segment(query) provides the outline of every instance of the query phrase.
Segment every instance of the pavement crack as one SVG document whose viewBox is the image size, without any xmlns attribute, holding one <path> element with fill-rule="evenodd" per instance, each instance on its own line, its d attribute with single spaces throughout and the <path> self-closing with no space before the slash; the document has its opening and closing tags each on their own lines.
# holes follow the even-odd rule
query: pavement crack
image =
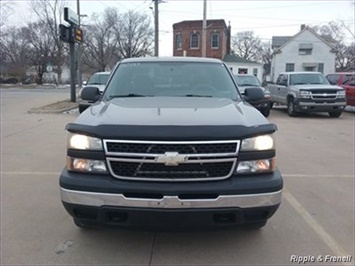
<svg viewBox="0 0 355 266">
<path fill-rule="evenodd" d="M 65 253 L 65 251 L 71 247 L 72 247 L 73 243 L 73 241 L 71 240 L 68 240 L 64 241 L 65 242 L 59 244 L 55 252 L 55 253 L 59 255 Z"/>
<path fill-rule="evenodd" d="M 154 252 L 156 240 L 156 233 L 154 233 L 153 241 L 152 246 L 150 257 L 149 262 L 149 266 L 153 265 L 152 264 L 152 263 Z"/>
</svg>

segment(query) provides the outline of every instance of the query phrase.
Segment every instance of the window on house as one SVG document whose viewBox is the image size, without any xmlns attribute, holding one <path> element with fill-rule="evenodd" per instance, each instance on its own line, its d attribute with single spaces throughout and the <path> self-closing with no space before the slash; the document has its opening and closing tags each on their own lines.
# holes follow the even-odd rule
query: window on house
<svg viewBox="0 0 355 266">
<path fill-rule="evenodd" d="M 248 74 L 248 69 L 246 68 L 238 68 L 238 74 Z"/>
<path fill-rule="evenodd" d="M 311 43 L 300 43 L 299 46 L 299 55 L 310 55 L 312 54 L 313 44 Z"/>
<path fill-rule="evenodd" d="M 286 63 L 286 67 L 285 71 L 288 72 L 293 72 L 294 70 L 294 65 L 295 67 L 294 63 Z"/>
<path fill-rule="evenodd" d="M 256 76 L 258 75 L 258 70 L 259 69 L 255 68 L 253 70 L 253 75 Z"/>
<path fill-rule="evenodd" d="M 299 49 L 299 55 L 311 55 L 312 53 L 312 49 Z"/>
<path fill-rule="evenodd" d="M 193 33 L 192 35 L 191 33 L 190 40 L 190 48 L 194 49 L 199 48 L 199 34 L 195 33 Z"/>
<path fill-rule="evenodd" d="M 323 74 L 324 72 L 324 63 L 318 63 L 318 67 L 317 71 Z"/>
<path fill-rule="evenodd" d="M 212 33 L 211 36 L 211 48 L 215 49 L 219 48 L 219 33 Z"/>
<path fill-rule="evenodd" d="M 177 34 L 176 37 L 176 49 L 178 50 L 182 49 L 182 36 L 181 34 Z"/>
</svg>

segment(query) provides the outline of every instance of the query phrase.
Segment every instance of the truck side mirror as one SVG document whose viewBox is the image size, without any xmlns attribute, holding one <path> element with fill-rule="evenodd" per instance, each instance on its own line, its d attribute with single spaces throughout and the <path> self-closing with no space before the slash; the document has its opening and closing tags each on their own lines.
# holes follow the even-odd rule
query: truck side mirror
<svg viewBox="0 0 355 266">
<path fill-rule="evenodd" d="M 264 97 L 264 93 L 262 89 L 260 88 L 246 88 L 244 92 L 244 98 L 247 102 L 251 103 L 252 102 L 256 102 L 262 100 Z"/>
<path fill-rule="evenodd" d="M 99 100 L 101 95 L 99 88 L 94 86 L 90 86 L 83 88 L 81 94 L 81 98 L 90 102 L 95 102 Z"/>
</svg>

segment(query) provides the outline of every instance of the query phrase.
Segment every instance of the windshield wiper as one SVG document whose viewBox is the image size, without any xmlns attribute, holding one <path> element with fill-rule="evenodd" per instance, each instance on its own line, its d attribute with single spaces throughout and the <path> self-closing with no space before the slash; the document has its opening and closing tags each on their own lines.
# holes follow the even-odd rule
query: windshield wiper
<svg viewBox="0 0 355 266">
<path fill-rule="evenodd" d="M 132 97 L 151 97 L 151 95 L 145 95 L 130 93 L 131 94 L 119 95 L 113 95 L 109 96 L 110 99 L 117 98 Z"/>
<path fill-rule="evenodd" d="M 184 97 L 206 97 L 210 98 L 213 96 L 209 95 L 205 95 L 191 94 L 186 94 L 188 95 L 184 95 Z"/>
<path fill-rule="evenodd" d="M 254 86 L 259 87 L 259 85 L 253 84 L 241 84 L 238 86 Z"/>
</svg>

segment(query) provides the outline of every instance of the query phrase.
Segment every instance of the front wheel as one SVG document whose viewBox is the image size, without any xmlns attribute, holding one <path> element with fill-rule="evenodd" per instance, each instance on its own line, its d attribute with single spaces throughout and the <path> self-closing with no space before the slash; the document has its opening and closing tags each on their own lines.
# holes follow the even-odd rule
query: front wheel
<svg viewBox="0 0 355 266">
<path fill-rule="evenodd" d="M 261 221 L 255 222 L 251 222 L 243 225 L 242 227 L 249 230 L 256 230 L 260 229 L 266 225 L 267 221 L 268 220 L 263 220 Z"/>
<path fill-rule="evenodd" d="M 85 230 L 86 229 L 96 229 L 97 227 L 94 223 L 92 224 L 89 222 L 84 222 L 84 221 L 77 218 L 73 218 L 74 222 L 75 225 L 80 228 Z"/>
<path fill-rule="evenodd" d="M 342 111 L 338 111 L 336 112 L 329 112 L 330 117 L 335 118 L 339 118 L 342 113 Z"/>
<path fill-rule="evenodd" d="M 260 110 L 260 112 L 265 116 L 263 117 L 268 117 L 270 114 L 270 107 L 267 107 Z"/>
<path fill-rule="evenodd" d="M 295 107 L 294 100 L 295 99 L 291 98 L 288 100 L 287 111 L 289 116 L 293 117 L 297 116 L 297 112 L 295 111 Z"/>
</svg>

